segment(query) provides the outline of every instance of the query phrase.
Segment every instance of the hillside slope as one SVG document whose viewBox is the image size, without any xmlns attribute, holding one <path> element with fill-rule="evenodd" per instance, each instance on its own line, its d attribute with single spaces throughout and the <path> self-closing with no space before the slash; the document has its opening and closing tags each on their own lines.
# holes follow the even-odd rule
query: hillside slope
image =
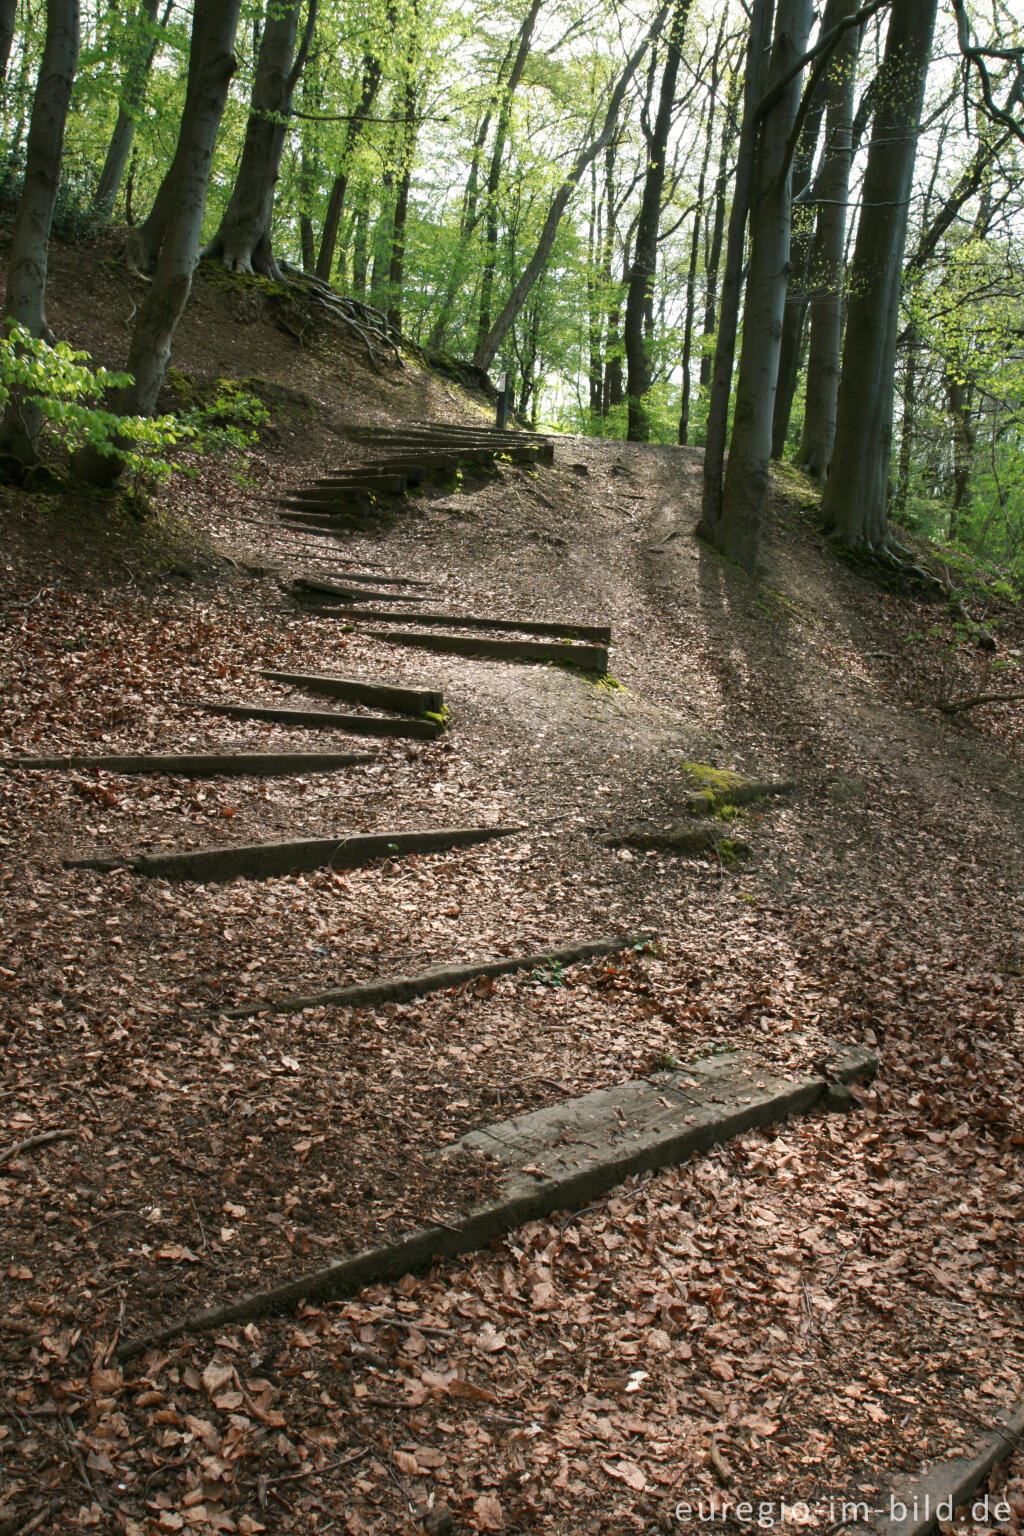
<svg viewBox="0 0 1024 1536">
<path fill-rule="evenodd" d="M 758 582 L 719 561 L 694 539 L 700 463 L 697 451 L 562 438 L 550 467 L 470 471 L 412 497 L 393 523 L 337 543 L 271 525 L 267 495 L 368 454 L 345 426 L 416 419 L 481 420 L 478 404 L 415 366 L 368 368 L 359 341 L 281 330 L 258 284 L 233 285 L 202 277 L 174 362 L 197 383 L 216 376 L 261 380 L 275 419 L 242 487 L 223 463 L 159 492 L 161 520 L 104 533 L 102 506 L 4 491 L 3 752 L 320 748 L 310 731 L 204 714 L 202 699 L 291 701 L 261 670 L 338 672 L 443 690 L 451 721 L 437 741 L 331 739 L 375 757 L 346 773 L 204 779 L 6 771 L 0 781 L 5 1033 L 0 1149 L 52 1129 L 68 1136 L 0 1166 L 13 1349 L 2 1371 L 16 1412 L 0 1515 L 13 1532 L 46 1508 L 60 1530 L 419 1531 L 410 1509 L 430 1493 L 466 1531 L 668 1531 L 677 1500 L 712 1493 L 718 1441 L 746 1487 L 776 1500 L 880 1487 L 1021 1396 L 1019 1066 L 1024 1038 L 1024 713 L 1018 703 L 947 718 L 934 707 L 942 690 L 970 691 L 982 660 L 939 607 L 888 592 L 836 559 L 815 530 L 811 491 L 780 476 Z M 178 1342 L 116 1371 L 113 1345 L 184 1311 L 258 1288 L 426 1220 L 444 1224 L 491 1187 L 486 1166 L 438 1153 L 470 1129 L 679 1061 L 742 1047 L 768 1068 L 795 1073 L 855 1042 L 878 1047 L 883 1073 L 846 1121 L 820 1114 L 651 1179 L 569 1229 L 539 1222 L 477 1260 L 293 1318 Z M 334 571 L 431 583 L 414 605 L 501 618 L 611 622 L 611 678 L 381 645 L 378 620 L 341 620 L 295 604 L 287 585 L 299 573 Z M 207 887 L 62 868 L 62 859 L 295 836 L 458 825 L 519 825 L 522 835 L 454 852 Z M 657 933 L 658 952 L 432 995 L 405 1006 L 230 1018 L 238 1004 L 500 952 L 549 949 L 618 931 Z M 135 283 L 102 247 L 55 260 L 51 324 L 114 363 Z M 698 857 L 622 844 L 631 828 L 659 834 L 681 818 L 694 763 L 795 786 L 726 824 L 717 847 Z M 1014 608 L 985 598 L 1004 656 L 1022 644 Z"/>
</svg>

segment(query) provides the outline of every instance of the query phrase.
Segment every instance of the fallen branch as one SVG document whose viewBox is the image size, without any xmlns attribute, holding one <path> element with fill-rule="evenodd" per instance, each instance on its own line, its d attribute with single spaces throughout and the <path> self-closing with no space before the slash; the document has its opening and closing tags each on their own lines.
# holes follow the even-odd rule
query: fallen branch
<svg viewBox="0 0 1024 1536">
<path fill-rule="evenodd" d="M 27 1138 L 15 1144 L 0 1152 L 0 1167 L 22 1153 L 36 1147 L 72 1137 L 76 1134 L 74 1130 L 67 1128 L 48 1131 Z"/>
<path fill-rule="evenodd" d="M 953 715 L 989 703 L 1014 702 L 1024 700 L 1024 690 L 1013 692 L 996 692 L 980 693 L 960 700 L 938 701 L 937 708 L 943 713 Z"/>
</svg>

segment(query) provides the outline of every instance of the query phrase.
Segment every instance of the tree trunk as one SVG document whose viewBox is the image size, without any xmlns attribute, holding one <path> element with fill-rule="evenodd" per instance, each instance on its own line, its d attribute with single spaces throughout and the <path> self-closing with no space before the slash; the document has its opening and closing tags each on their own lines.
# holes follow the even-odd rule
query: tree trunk
<svg viewBox="0 0 1024 1536">
<path fill-rule="evenodd" d="M 720 72 L 720 60 L 724 34 L 724 22 L 718 35 L 712 60 L 704 147 L 699 176 L 687 274 L 684 331 L 681 365 L 682 387 L 678 440 L 680 446 L 688 443 L 692 384 L 691 375 L 692 349 L 696 307 L 696 283 L 701 231 L 705 210 L 705 192 L 711 158 Z"/>
<path fill-rule="evenodd" d="M 132 24 L 135 31 L 126 45 L 128 52 L 117 118 L 93 200 L 93 206 L 107 218 L 112 212 L 131 153 L 137 120 L 156 53 L 160 34 L 167 25 L 171 7 L 169 2 L 161 22 L 157 24 L 158 0 L 143 0 Z"/>
<path fill-rule="evenodd" d="M 80 43 L 78 0 L 47 0 L 46 33 L 33 102 L 23 188 L 17 210 L 8 260 L 4 318 L 23 327 L 33 338 L 49 337 L 45 311 L 49 239 L 59 182 L 65 128 Z M 27 463 L 36 461 L 43 419 L 37 408 L 11 394 L 0 427 L 0 448 Z"/>
<path fill-rule="evenodd" d="M 352 286 L 354 295 L 362 299 L 366 298 L 367 275 L 369 264 L 369 211 L 365 198 L 353 214 L 353 263 Z"/>
<path fill-rule="evenodd" d="M 185 147 L 191 140 L 194 129 L 192 118 L 197 114 L 199 95 L 198 78 L 199 66 L 198 51 L 194 45 L 204 23 L 205 11 L 198 4 L 193 12 L 192 45 L 189 52 L 185 98 L 175 152 L 170 165 L 162 180 L 146 220 L 132 230 L 128 244 L 129 262 L 146 274 L 155 268 L 170 220 L 174 213 L 177 201 L 177 180 L 187 153 Z"/>
<path fill-rule="evenodd" d="M 741 354 L 731 439 L 720 521 L 713 532 L 716 546 L 752 574 L 756 566 L 768 487 L 773 412 L 790 256 L 791 232 L 791 165 L 787 163 L 790 139 L 800 101 L 801 76 L 794 67 L 805 51 L 812 18 L 811 0 L 778 0 L 768 90 L 774 90 L 788 74 L 793 76 L 763 119 L 751 220 L 751 251 L 745 298 Z"/>
<path fill-rule="evenodd" d="M 117 393 L 112 404 L 118 414 L 153 415 L 170 358 L 172 338 L 189 296 L 199 248 L 213 154 L 229 85 L 235 69 L 234 46 L 241 0 L 195 0 L 191 47 L 195 64 L 189 75 L 195 98 L 183 115 L 181 140 L 175 158 L 178 168 L 175 208 L 167 223 L 153 283 L 138 313 L 125 368 L 133 377 L 132 385 Z M 95 483 L 109 483 L 118 474 L 118 460 L 86 450 L 75 457 L 78 472 Z"/>
<path fill-rule="evenodd" d="M 621 290 L 613 281 L 613 264 L 617 231 L 614 171 L 618 144 L 614 138 L 605 151 L 605 202 L 606 212 L 602 261 L 602 269 L 609 298 L 606 318 L 604 344 L 604 373 L 601 412 L 606 418 L 611 409 L 623 403 L 625 394 L 620 346 Z M 628 270 L 623 280 L 628 282 Z M 626 240 L 627 252 L 631 241 Z M 628 264 L 628 257 L 624 257 L 624 264 Z"/>
<path fill-rule="evenodd" d="M 818 206 L 810 259 L 810 338 L 806 377 L 806 399 L 802 438 L 797 458 L 802 469 L 823 482 L 827 477 L 834 439 L 840 364 L 843 259 L 853 146 L 852 132 L 856 69 L 861 33 L 852 26 L 841 38 L 830 65 L 827 80 L 827 108 L 824 157 L 815 190 Z M 837 21 L 854 13 L 857 0 L 840 0 Z"/>
<path fill-rule="evenodd" d="M 882 66 L 884 81 L 877 101 L 862 196 L 862 208 L 849 280 L 850 300 L 838 400 L 835 447 L 821 507 L 825 521 L 843 542 L 882 550 L 888 542 L 887 503 L 901 274 L 919 124 L 938 0 L 893 0 Z"/>
<path fill-rule="evenodd" d="M 336 174 L 332 183 L 316 267 L 316 274 L 323 282 L 329 282 L 333 271 L 338 235 L 347 189 L 351 157 L 357 141 L 371 112 L 382 78 L 382 64 L 376 57 L 368 55 L 364 57 L 360 100 L 348 124 Z"/>
<path fill-rule="evenodd" d="M 0 81 L 5 80 L 16 26 L 17 16 L 18 0 L 0 0 Z"/>
<path fill-rule="evenodd" d="M 627 62 L 613 90 L 600 132 L 577 156 L 569 172 L 552 199 L 534 252 L 489 333 L 477 346 L 473 359 L 474 366 L 485 370 L 489 367 L 519 314 L 526 299 L 545 266 L 556 237 L 565 209 L 591 161 L 605 149 L 612 139 L 624 96 L 649 46 L 661 27 L 668 6 L 662 5 L 653 25 Z"/>
<path fill-rule="evenodd" d="M 726 192 L 730 174 L 728 162 L 729 149 L 734 133 L 735 117 L 739 96 L 741 76 L 738 69 L 734 71 L 726 104 L 720 143 L 720 151 L 714 192 L 713 213 L 710 232 L 705 241 L 705 304 L 703 322 L 699 384 L 702 397 L 707 391 L 712 381 L 713 353 L 711 343 L 716 331 L 718 280 L 725 226 Z"/>
<path fill-rule="evenodd" d="M 296 54 L 301 0 L 267 0 L 244 144 L 233 191 L 215 236 L 202 252 L 203 258 L 218 259 L 228 271 L 257 274 L 276 282 L 283 280 L 272 250 L 272 211 L 294 92 L 307 57 L 316 21 L 317 0 L 309 0 L 304 36 Z"/>
<path fill-rule="evenodd" d="M 529 57 L 536 22 L 543 0 L 531 0 L 530 7 L 520 29 L 516 54 L 502 100 L 493 143 L 484 200 L 485 236 L 485 254 L 481 273 L 479 317 L 476 340 L 477 348 L 485 340 L 491 327 L 491 307 L 497 258 L 498 232 L 498 214 L 497 199 L 514 97 Z"/>
<path fill-rule="evenodd" d="M 744 110 L 738 145 L 732 201 L 729 215 L 725 267 L 709 402 L 703 476 L 702 513 L 698 529 L 703 537 L 713 538 L 722 513 L 724 460 L 745 248 L 746 229 L 753 183 L 759 125 L 758 104 L 760 100 L 762 62 L 771 32 L 773 0 L 752 0 L 744 77 Z"/>
<path fill-rule="evenodd" d="M 654 124 L 647 138 L 646 168 L 635 247 L 625 305 L 624 345 L 627 368 L 627 440 L 648 441 L 650 433 L 649 419 L 642 400 L 651 387 L 651 356 L 644 332 L 644 317 L 652 297 L 656 268 L 658 235 L 661 218 L 667 144 L 672 121 L 681 50 L 691 0 L 675 0 Z"/>
<path fill-rule="evenodd" d="M 793 160 L 791 192 L 791 206 L 799 209 L 792 220 L 790 268 L 779 358 L 779 368 L 773 414 L 771 458 L 780 461 L 784 452 L 799 374 L 808 304 L 807 277 L 814 220 L 803 201 L 810 188 L 826 99 L 825 91 L 820 84 L 805 118 Z M 822 36 L 830 32 L 840 18 L 839 11 L 851 0 L 828 0 L 821 23 Z"/>
<path fill-rule="evenodd" d="M 903 378 L 903 400 L 900 436 L 900 451 L 896 484 L 893 501 L 893 513 L 896 520 L 905 518 L 911 483 L 913 446 L 916 427 L 917 405 L 917 366 L 919 339 L 916 326 L 912 321 L 907 329 L 906 344 L 907 348 Z"/>
</svg>

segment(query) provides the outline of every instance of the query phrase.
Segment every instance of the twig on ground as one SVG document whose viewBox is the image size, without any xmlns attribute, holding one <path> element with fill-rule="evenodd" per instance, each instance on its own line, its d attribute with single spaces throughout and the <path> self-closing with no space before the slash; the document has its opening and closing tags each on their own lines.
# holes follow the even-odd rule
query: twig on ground
<svg viewBox="0 0 1024 1536">
<path fill-rule="evenodd" d="M 60 1140 L 72 1138 L 76 1133 L 73 1129 L 65 1128 L 48 1131 L 31 1136 L 11 1146 L 0 1152 L 0 1167 L 25 1151 Z"/>
</svg>

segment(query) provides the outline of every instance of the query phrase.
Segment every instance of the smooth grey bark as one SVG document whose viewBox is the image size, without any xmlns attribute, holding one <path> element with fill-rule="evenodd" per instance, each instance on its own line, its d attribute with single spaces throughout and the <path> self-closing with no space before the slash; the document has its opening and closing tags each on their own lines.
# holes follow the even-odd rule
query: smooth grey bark
<svg viewBox="0 0 1024 1536">
<path fill-rule="evenodd" d="M 701 518 L 697 528 L 702 537 L 712 539 L 722 514 L 725 451 L 745 248 L 746 230 L 752 192 L 760 120 L 758 112 L 763 60 L 770 36 L 773 11 L 773 0 L 752 0 L 744 74 L 744 108 L 737 150 L 732 201 L 729 213 L 725 263 L 706 430 Z"/>
<path fill-rule="evenodd" d="M 750 573 L 756 568 L 768 488 L 772 423 L 791 247 L 791 179 L 790 140 L 800 103 L 801 77 L 793 68 L 805 51 L 812 18 L 812 0 L 779 0 L 767 90 L 777 96 L 762 124 L 751 218 L 751 252 L 745 294 L 740 366 L 721 517 L 713 532 L 715 545 Z M 777 86 L 789 75 L 784 91 Z"/>
<path fill-rule="evenodd" d="M 272 249 L 272 219 L 274 199 L 295 89 L 306 62 L 316 22 L 317 0 L 309 0 L 303 37 L 296 53 L 302 0 L 267 0 L 244 144 L 232 193 L 216 233 L 201 254 L 204 258 L 219 259 L 226 270 L 264 276 L 277 283 L 283 279 Z"/>
<path fill-rule="evenodd" d="M 772 430 L 772 459 L 782 459 L 799 375 L 808 303 L 807 278 L 813 232 L 813 218 L 801 207 L 792 220 L 790 268 L 781 341 Z M 791 204 L 795 211 L 810 190 L 826 101 L 826 89 L 821 82 L 805 116 L 793 160 L 791 191 Z M 822 35 L 828 34 L 836 23 L 847 0 L 827 0 L 821 26 Z"/>
<path fill-rule="evenodd" d="M 624 342 L 627 370 L 627 440 L 648 441 L 651 426 L 642 400 L 652 386 L 651 356 L 645 333 L 644 321 L 653 295 L 665 176 L 667 143 L 673 117 L 682 43 L 691 0 L 675 0 L 668 37 L 655 118 L 647 140 L 646 167 L 634 253 L 625 305 Z"/>
<path fill-rule="evenodd" d="M 613 89 L 600 131 L 578 154 L 569 172 L 553 196 L 535 249 L 487 336 L 478 344 L 472 360 L 475 366 L 485 370 L 489 367 L 519 314 L 527 297 L 545 266 L 556 238 L 563 214 L 589 164 L 611 143 L 623 100 L 637 69 L 664 21 L 667 5 L 663 4 L 647 34 L 627 61 Z"/>
<path fill-rule="evenodd" d="M 485 340 L 491 327 L 491 309 L 497 260 L 498 236 L 498 196 L 514 97 L 530 54 L 534 29 L 543 0 L 532 0 L 529 9 L 520 29 L 516 54 L 503 95 L 495 132 L 484 197 L 485 250 L 481 273 L 479 314 L 476 339 L 477 348 Z"/>
<path fill-rule="evenodd" d="M 24 183 L 16 215 L 9 254 L 4 312 L 6 321 L 17 323 L 36 338 L 49 338 L 45 312 L 49 239 L 59 182 L 65 130 L 80 42 L 79 0 L 47 0 L 46 33 L 33 102 L 27 147 Z M 28 463 L 36 461 L 43 419 L 38 409 L 12 393 L 0 424 L 0 449 Z"/>
<path fill-rule="evenodd" d="M 157 23 L 158 0 L 143 0 L 131 24 L 133 33 L 126 45 L 127 55 L 117 118 L 93 200 L 94 207 L 108 217 L 113 209 L 131 154 L 137 120 L 158 46 L 160 32 L 166 27 L 171 8 L 170 0 L 161 22 Z"/>
<path fill-rule="evenodd" d="M 193 101 L 186 104 L 178 147 L 175 206 L 168 219 L 152 284 L 137 316 L 126 365 L 134 383 L 114 395 L 111 406 L 119 415 L 153 415 L 169 362 L 174 331 L 188 301 L 199 249 L 213 154 L 230 82 L 236 66 L 234 50 L 241 0 L 196 0 L 192 25 L 190 83 Z M 75 466 L 79 474 L 95 483 L 109 483 L 120 472 L 117 458 L 86 450 L 76 456 Z"/>
<path fill-rule="evenodd" d="M 877 99 L 863 189 L 861 214 L 849 279 L 849 306 L 838 399 L 836 436 L 830 472 L 823 495 L 822 512 L 826 525 L 844 542 L 884 551 L 889 541 L 887 511 L 896 354 L 902 267 L 918 132 L 937 9 L 937 0 L 893 0 L 882 65 L 884 80 Z"/>
<path fill-rule="evenodd" d="M 186 153 L 184 146 L 190 141 L 192 132 L 191 121 L 197 112 L 199 59 L 196 43 L 204 24 L 208 0 L 201 7 L 198 2 L 193 13 L 193 23 L 188 63 L 185 96 L 175 153 L 158 189 L 149 213 L 144 221 L 132 229 L 127 246 L 129 262 L 144 274 L 155 269 L 168 225 L 176 205 L 176 184 Z"/>
<path fill-rule="evenodd" d="M 718 281 L 725 227 L 726 193 L 731 174 L 729 166 L 729 151 L 735 132 L 735 117 L 741 89 L 741 72 L 737 69 L 733 74 L 724 114 L 717 171 L 713 195 L 713 208 L 710 226 L 705 235 L 704 280 L 704 313 L 701 344 L 701 360 L 699 380 L 700 394 L 704 395 L 712 383 L 713 357 L 712 340 L 715 336 L 718 298 Z"/>
<path fill-rule="evenodd" d="M 680 413 L 677 436 L 678 443 L 685 446 L 688 442 L 692 387 L 691 372 L 693 338 L 696 315 L 696 288 L 702 226 L 705 215 L 705 196 L 713 144 L 718 89 L 720 81 L 720 60 L 724 37 L 724 20 L 718 35 L 712 59 L 704 146 L 699 175 L 687 273 L 684 330 L 681 364 L 682 382 Z"/>
<path fill-rule="evenodd" d="M 375 55 L 364 56 L 360 99 L 348 123 L 338 165 L 329 196 L 316 266 L 316 274 L 323 282 L 329 282 L 333 271 L 339 231 L 346 197 L 352 155 L 370 114 L 383 77 L 382 63 Z"/>
<path fill-rule="evenodd" d="M 840 368 L 843 260 L 853 147 L 853 115 L 856 71 L 861 33 L 852 27 L 842 36 L 828 70 L 824 154 L 815 189 L 817 212 L 810 257 L 810 334 L 806 376 L 806 397 L 802 437 L 796 460 L 805 471 L 823 482 L 827 477 L 834 439 Z M 840 0 L 838 20 L 856 10 L 857 0 Z"/>
<path fill-rule="evenodd" d="M 18 0 L 0 0 L 0 81 L 5 80 L 16 26 Z"/>
</svg>

